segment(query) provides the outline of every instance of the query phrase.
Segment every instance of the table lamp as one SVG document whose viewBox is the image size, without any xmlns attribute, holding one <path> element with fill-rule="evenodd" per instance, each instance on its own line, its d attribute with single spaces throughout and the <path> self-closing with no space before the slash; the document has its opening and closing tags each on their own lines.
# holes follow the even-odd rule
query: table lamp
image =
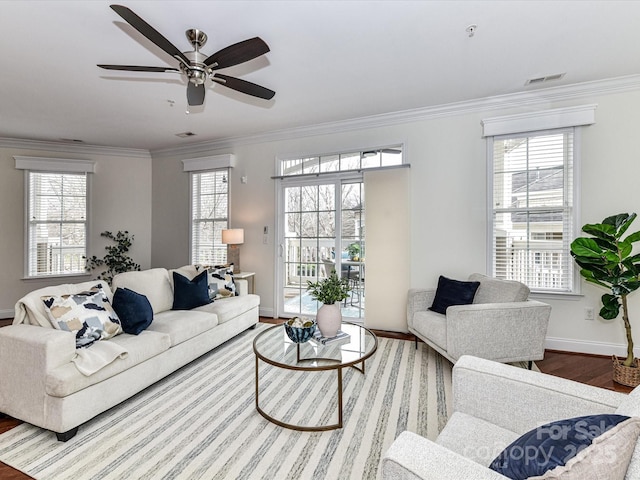
<svg viewBox="0 0 640 480">
<path fill-rule="evenodd" d="M 233 272 L 237 273 L 241 272 L 239 252 L 239 245 L 244 243 L 244 229 L 239 228 L 235 229 L 230 229 L 222 230 L 222 243 L 227 245 L 227 263 L 234 265 Z"/>
</svg>

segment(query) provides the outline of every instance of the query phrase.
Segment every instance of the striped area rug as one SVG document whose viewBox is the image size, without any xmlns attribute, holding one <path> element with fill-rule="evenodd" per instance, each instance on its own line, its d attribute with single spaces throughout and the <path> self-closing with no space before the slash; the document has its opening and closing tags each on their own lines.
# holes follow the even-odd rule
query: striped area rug
<svg viewBox="0 0 640 480">
<path fill-rule="evenodd" d="M 379 479 L 378 467 L 382 456 L 400 432 L 409 430 L 431 439 L 435 438 L 446 422 L 450 410 L 451 364 L 422 343 L 416 350 L 412 341 L 379 338 L 378 350 L 366 363 L 366 375 L 352 368 L 345 369 L 343 377 L 344 425 L 342 429 L 324 432 L 299 432 L 279 427 L 264 419 L 255 409 L 255 360 L 251 343 L 256 334 L 268 326 L 260 325 L 257 329 L 247 331 L 132 398 L 81 426 L 78 434 L 67 443 L 57 442 L 53 433 L 24 423 L 0 436 L 0 460 L 38 479 L 47 480 L 92 479 Z M 287 422 L 311 425 L 336 423 L 337 417 L 337 372 L 294 372 L 275 368 L 260 362 L 260 406 L 270 414 Z"/>
</svg>

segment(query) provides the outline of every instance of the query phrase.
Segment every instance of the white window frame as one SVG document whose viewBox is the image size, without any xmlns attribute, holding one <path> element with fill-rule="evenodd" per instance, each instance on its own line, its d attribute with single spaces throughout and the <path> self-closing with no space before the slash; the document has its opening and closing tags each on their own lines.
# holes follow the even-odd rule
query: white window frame
<svg viewBox="0 0 640 480">
<path fill-rule="evenodd" d="M 567 284 L 565 288 L 539 288 L 529 285 L 533 293 L 539 293 L 556 295 L 561 294 L 569 295 L 579 293 L 580 284 L 575 265 L 570 254 L 570 244 L 576 234 L 578 226 L 579 195 L 578 190 L 580 155 L 580 128 L 565 128 L 563 129 L 538 131 L 491 137 L 487 138 L 488 178 L 488 216 L 487 243 L 488 247 L 487 264 L 487 270 L 491 276 L 498 276 L 495 270 L 496 252 L 494 220 L 496 213 L 504 210 L 494 206 L 494 157 L 494 142 L 512 138 L 527 138 L 557 134 L 571 133 L 573 138 L 572 152 L 573 151 L 572 165 L 564 164 L 565 180 L 563 187 L 563 206 L 553 210 L 563 210 L 563 225 L 568 226 L 562 245 L 562 256 L 566 261 L 565 265 L 569 269 L 566 273 Z M 535 213 L 536 209 L 532 208 L 523 209 L 523 213 Z M 567 197 L 568 181 L 572 184 L 570 191 L 571 197 Z M 571 170 L 571 178 L 568 177 L 568 170 Z M 515 279 L 507 277 L 508 280 Z"/>
<path fill-rule="evenodd" d="M 483 137 L 487 137 L 487 272 L 493 276 L 495 248 L 494 244 L 493 167 L 493 137 L 523 136 L 527 135 L 532 136 L 561 129 L 572 128 L 574 133 L 573 156 L 573 197 L 572 214 L 568 220 L 571 222 L 572 238 L 579 233 L 578 223 L 580 218 L 580 196 L 581 134 L 582 128 L 595 123 L 595 112 L 597 104 L 584 105 L 532 112 L 482 119 Z M 553 296 L 564 295 L 580 295 L 580 280 L 575 263 L 571 258 L 572 273 L 572 280 L 568 291 L 544 290 L 532 290 L 533 293 L 549 294 Z M 570 255 L 570 244 L 573 238 L 564 240 L 566 255 Z"/>
<path fill-rule="evenodd" d="M 49 271 L 41 274 L 31 272 L 30 266 L 32 262 L 30 254 L 38 249 L 31 245 L 31 230 L 35 223 L 29 218 L 31 205 L 32 184 L 31 180 L 33 174 L 76 175 L 85 175 L 85 218 L 83 222 L 73 221 L 84 226 L 84 251 L 82 255 L 86 257 L 90 247 L 89 243 L 91 194 L 91 173 L 95 173 L 95 163 L 90 161 L 50 158 L 15 156 L 16 168 L 24 170 L 24 204 L 25 208 L 24 219 L 24 279 L 31 279 L 83 276 L 88 274 L 84 265 L 79 270 L 66 273 L 58 271 L 54 272 Z M 60 224 L 68 223 L 61 219 Z"/>
<path fill-rule="evenodd" d="M 194 158 L 182 160 L 183 166 L 183 172 L 190 172 L 189 185 L 189 219 L 189 257 L 193 263 L 195 254 L 194 247 L 193 229 L 194 207 L 193 201 L 194 197 L 193 186 L 193 176 L 199 174 L 214 171 L 226 170 L 228 186 L 227 193 L 228 197 L 227 202 L 227 212 L 226 225 L 228 229 L 231 210 L 231 170 L 235 167 L 236 163 L 235 155 L 231 154 L 221 154 L 212 156 Z"/>
<path fill-rule="evenodd" d="M 190 176 L 190 260 L 192 264 L 197 264 L 201 263 L 198 259 L 200 256 L 197 250 L 198 249 L 197 240 L 194 235 L 194 231 L 196 219 L 196 210 L 199 206 L 194 203 L 195 196 L 194 187 L 195 179 L 203 175 L 222 173 L 227 179 L 227 208 L 225 217 L 208 217 L 204 218 L 200 217 L 200 221 L 210 222 L 215 225 L 217 223 L 224 224 L 224 229 L 229 228 L 230 191 L 230 168 L 220 168 L 218 169 L 199 171 L 191 171 Z M 218 264 L 226 264 L 226 248 L 224 248 L 224 257 L 221 257 L 219 262 L 212 262 Z M 221 247 L 224 244 L 220 243 Z"/>
</svg>

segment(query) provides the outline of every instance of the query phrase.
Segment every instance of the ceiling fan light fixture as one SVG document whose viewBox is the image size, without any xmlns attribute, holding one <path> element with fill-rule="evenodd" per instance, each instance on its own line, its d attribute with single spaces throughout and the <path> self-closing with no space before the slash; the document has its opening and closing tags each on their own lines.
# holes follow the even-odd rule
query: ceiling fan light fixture
<svg viewBox="0 0 640 480">
<path fill-rule="evenodd" d="M 268 45 L 257 36 L 228 46 L 208 56 L 200 52 L 200 48 L 207 42 L 207 35 L 198 29 L 189 29 L 185 33 L 194 50 L 186 52 L 181 51 L 148 23 L 127 7 L 120 5 L 111 5 L 111 8 L 131 26 L 159 48 L 179 62 L 178 68 L 128 65 L 118 65 L 98 64 L 98 67 L 108 70 L 146 72 L 181 72 L 187 81 L 187 99 L 189 106 L 198 106 L 203 104 L 205 95 L 205 85 L 207 78 L 213 80 L 241 93 L 268 100 L 274 97 L 275 92 L 269 89 L 241 79 L 220 74 L 214 74 L 214 70 L 230 67 L 252 60 L 270 51 Z"/>
</svg>

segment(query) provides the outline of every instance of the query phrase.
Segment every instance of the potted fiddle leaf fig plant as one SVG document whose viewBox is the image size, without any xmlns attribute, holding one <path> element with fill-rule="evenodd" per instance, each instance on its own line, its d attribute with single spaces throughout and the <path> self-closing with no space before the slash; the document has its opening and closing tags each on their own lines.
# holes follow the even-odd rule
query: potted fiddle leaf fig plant
<svg viewBox="0 0 640 480">
<path fill-rule="evenodd" d="M 340 328 L 342 320 L 342 315 L 340 309 L 340 302 L 348 297 L 351 290 L 348 279 L 339 277 L 334 269 L 329 276 L 316 282 L 307 281 L 307 288 L 311 297 L 317 300 L 323 304 L 317 311 L 316 323 L 322 335 L 328 338 L 335 336 Z"/>
<path fill-rule="evenodd" d="M 640 240 L 640 230 L 623 237 L 638 214 L 621 213 L 604 219 L 601 223 L 583 225 L 582 231 L 592 236 L 576 238 L 571 245 L 571 254 L 581 269 L 580 274 L 587 281 L 605 288 L 610 292 L 601 296 L 602 306 L 599 314 L 603 319 L 612 320 L 617 318 L 621 310 L 627 343 L 627 356 L 622 362 L 614 355 L 614 382 L 634 387 L 640 384 L 640 366 L 634 355 L 634 346 L 628 308 L 627 296 L 640 287 L 640 254 L 632 254 L 634 243 Z"/>
</svg>

